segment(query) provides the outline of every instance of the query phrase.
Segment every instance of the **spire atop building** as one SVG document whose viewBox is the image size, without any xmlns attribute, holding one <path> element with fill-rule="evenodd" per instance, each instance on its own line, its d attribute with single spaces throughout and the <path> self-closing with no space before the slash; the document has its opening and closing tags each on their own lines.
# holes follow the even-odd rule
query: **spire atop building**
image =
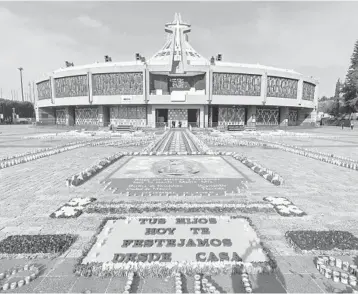
<svg viewBox="0 0 358 294">
<path fill-rule="evenodd" d="M 204 58 L 194 50 L 191 46 L 188 41 L 188 34 L 191 30 L 191 25 L 184 22 L 182 20 L 180 13 L 175 13 L 173 22 L 165 24 L 165 32 L 169 34 L 166 42 L 162 49 L 158 52 L 149 60 L 149 64 L 168 64 L 171 73 L 184 73 L 188 64 L 189 65 L 198 62 L 201 64 L 209 64 L 209 61 Z"/>
</svg>

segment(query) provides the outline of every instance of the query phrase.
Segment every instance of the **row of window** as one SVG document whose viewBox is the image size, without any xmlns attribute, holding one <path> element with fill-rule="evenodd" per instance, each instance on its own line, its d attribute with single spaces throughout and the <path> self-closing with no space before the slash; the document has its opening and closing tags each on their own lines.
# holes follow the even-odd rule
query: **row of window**
<svg viewBox="0 0 358 294">
<path fill-rule="evenodd" d="M 118 73 L 92 74 L 92 93 L 97 96 L 106 95 L 143 95 L 144 90 L 143 83 L 143 73 Z M 212 82 L 213 84 L 213 95 L 242 96 L 261 96 L 261 75 L 222 73 L 214 73 Z M 54 79 L 55 85 L 55 98 L 87 96 L 89 91 L 88 79 L 87 75 L 81 75 L 77 76 L 72 76 Z M 272 97 L 292 99 L 297 99 L 298 87 L 298 80 L 280 77 L 267 76 L 267 96 Z M 47 80 L 37 84 L 38 98 L 39 100 L 52 98 L 51 80 Z M 314 100 L 315 90 L 315 85 L 308 82 L 303 82 L 302 95 L 302 99 L 312 101 Z"/>
</svg>

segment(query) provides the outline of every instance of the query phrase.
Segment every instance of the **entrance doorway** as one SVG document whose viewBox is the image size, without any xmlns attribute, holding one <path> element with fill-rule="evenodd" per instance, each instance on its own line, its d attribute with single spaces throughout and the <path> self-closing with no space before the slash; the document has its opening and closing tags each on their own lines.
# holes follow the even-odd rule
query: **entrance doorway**
<svg viewBox="0 0 358 294">
<path fill-rule="evenodd" d="M 212 123 L 211 127 L 216 127 L 218 126 L 219 116 L 219 107 L 217 106 L 212 106 Z"/>
<path fill-rule="evenodd" d="M 199 117 L 200 111 L 199 109 L 188 109 L 188 126 L 195 127 L 199 127 L 200 125 L 200 121 Z"/>
<path fill-rule="evenodd" d="M 163 126 L 168 126 L 168 109 L 156 109 L 156 128 L 165 127 Z"/>
</svg>

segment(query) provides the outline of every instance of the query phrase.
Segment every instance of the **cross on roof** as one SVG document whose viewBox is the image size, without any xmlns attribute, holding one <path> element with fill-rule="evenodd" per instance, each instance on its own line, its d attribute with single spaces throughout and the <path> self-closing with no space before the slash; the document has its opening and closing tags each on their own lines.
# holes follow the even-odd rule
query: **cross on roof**
<svg viewBox="0 0 358 294">
<path fill-rule="evenodd" d="M 184 34 L 190 32 L 190 25 L 182 22 L 182 21 L 180 13 L 175 13 L 175 17 L 173 22 L 165 25 L 165 31 L 169 33 L 173 33 L 176 31 L 177 34 L 182 30 Z"/>
</svg>

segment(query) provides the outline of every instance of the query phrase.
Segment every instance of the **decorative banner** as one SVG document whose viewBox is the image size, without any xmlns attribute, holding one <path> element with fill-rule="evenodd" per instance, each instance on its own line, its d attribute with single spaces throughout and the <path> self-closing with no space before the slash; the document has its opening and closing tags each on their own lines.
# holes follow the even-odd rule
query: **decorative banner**
<svg viewBox="0 0 358 294">
<path fill-rule="evenodd" d="M 213 95 L 229 95 L 252 96 L 261 96 L 261 75 L 240 74 L 234 73 L 213 73 Z"/>
<path fill-rule="evenodd" d="M 298 80 L 281 77 L 269 76 L 267 78 L 267 97 L 283 98 L 296 99 L 297 99 L 298 81 Z"/>
<path fill-rule="evenodd" d="M 51 99 L 52 95 L 51 86 L 50 80 L 46 80 L 46 81 L 41 82 L 37 84 L 38 98 L 38 100 L 49 99 Z"/>
<path fill-rule="evenodd" d="M 54 79 L 55 83 L 55 98 L 73 97 L 88 96 L 88 75 L 80 75 L 78 76 L 71 76 L 67 77 L 57 78 Z"/>
<path fill-rule="evenodd" d="M 93 74 L 92 79 L 93 95 L 97 96 L 104 95 L 144 95 L 143 80 L 143 72 L 123 72 L 121 73 L 115 73 Z"/>
<path fill-rule="evenodd" d="M 314 100 L 315 88 L 316 86 L 314 84 L 306 82 L 303 82 L 303 88 L 302 99 L 305 100 L 313 101 Z"/>
</svg>

